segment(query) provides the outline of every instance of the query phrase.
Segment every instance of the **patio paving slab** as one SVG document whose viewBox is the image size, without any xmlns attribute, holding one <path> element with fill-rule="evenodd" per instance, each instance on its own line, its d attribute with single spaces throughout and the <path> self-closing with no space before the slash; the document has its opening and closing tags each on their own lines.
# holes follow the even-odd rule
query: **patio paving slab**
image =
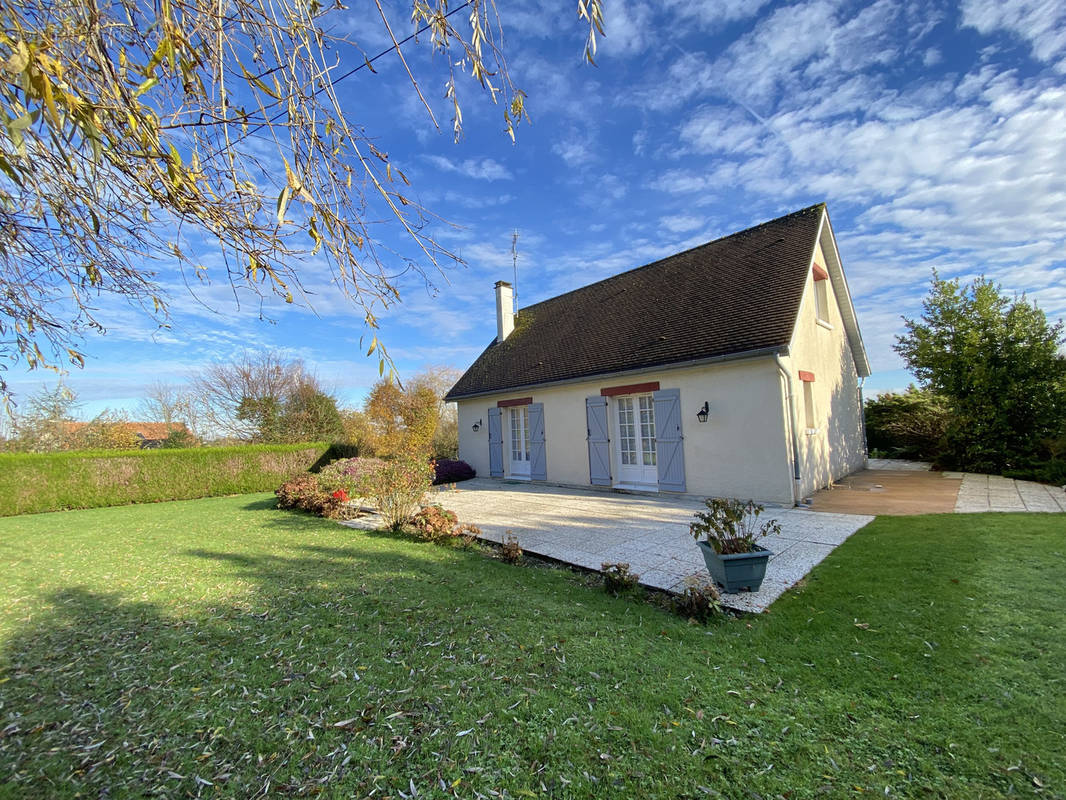
<svg viewBox="0 0 1066 800">
<path fill-rule="evenodd" d="M 461 522 L 478 525 L 483 539 L 500 543 L 510 534 L 516 537 L 524 551 L 597 571 L 603 563 L 628 563 L 646 586 L 676 593 L 683 590 L 687 580 L 708 578 L 702 554 L 687 530 L 690 520 L 703 503 L 696 498 L 611 493 L 534 484 L 476 479 L 450 487 L 438 487 L 432 499 L 457 514 Z M 783 533 L 767 538 L 766 545 L 773 551 L 760 592 L 722 595 L 723 605 L 740 611 L 762 612 L 781 594 L 796 583 L 846 538 L 873 519 L 870 515 L 822 513 L 768 506 L 763 518 L 776 518 L 781 524 Z"/>
</svg>

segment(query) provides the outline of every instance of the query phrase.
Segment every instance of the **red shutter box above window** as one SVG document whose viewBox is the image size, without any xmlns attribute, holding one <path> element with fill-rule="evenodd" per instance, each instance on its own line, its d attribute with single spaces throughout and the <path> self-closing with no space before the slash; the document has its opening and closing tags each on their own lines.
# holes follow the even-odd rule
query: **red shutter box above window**
<svg viewBox="0 0 1066 800">
<path fill-rule="evenodd" d="M 800 380 L 804 382 L 815 382 L 815 376 L 813 372 L 801 370 L 798 373 Z"/>
<path fill-rule="evenodd" d="M 616 386 L 601 388 L 600 392 L 600 396 L 607 397 L 654 392 L 660 390 L 660 382 L 652 382 Z"/>
<path fill-rule="evenodd" d="M 827 280 L 829 277 L 828 273 L 825 268 L 817 263 L 814 263 L 812 269 L 815 281 L 820 281 Z"/>
<path fill-rule="evenodd" d="M 520 398 L 497 401 L 497 407 L 502 408 L 529 405 L 533 403 L 533 397 L 526 397 L 524 398 Z"/>
</svg>

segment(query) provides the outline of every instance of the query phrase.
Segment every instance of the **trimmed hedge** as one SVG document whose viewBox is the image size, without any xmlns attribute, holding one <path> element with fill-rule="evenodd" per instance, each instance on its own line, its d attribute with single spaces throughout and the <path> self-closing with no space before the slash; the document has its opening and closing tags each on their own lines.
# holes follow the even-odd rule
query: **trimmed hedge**
<svg viewBox="0 0 1066 800">
<path fill-rule="evenodd" d="M 271 491 L 294 474 L 318 469 L 335 457 L 336 447 L 325 443 L 288 445 L 253 445 L 217 448 L 208 447 L 170 450 L 100 451 L 33 454 L 0 454 L 0 516 L 216 496 Z"/>
</svg>

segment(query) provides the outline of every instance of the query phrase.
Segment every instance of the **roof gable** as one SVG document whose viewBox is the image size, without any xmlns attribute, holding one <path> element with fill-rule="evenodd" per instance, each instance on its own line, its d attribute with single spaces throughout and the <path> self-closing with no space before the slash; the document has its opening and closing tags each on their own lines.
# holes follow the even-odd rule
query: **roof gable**
<svg viewBox="0 0 1066 800">
<path fill-rule="evenodd" d="M 503 342 L 492 342 L 449 392 L 449 399 L 598 375 L 716 358 L 789 346 L 826 208 L 821 203 L 519 310 L 514 332 Z"/>
</svg>

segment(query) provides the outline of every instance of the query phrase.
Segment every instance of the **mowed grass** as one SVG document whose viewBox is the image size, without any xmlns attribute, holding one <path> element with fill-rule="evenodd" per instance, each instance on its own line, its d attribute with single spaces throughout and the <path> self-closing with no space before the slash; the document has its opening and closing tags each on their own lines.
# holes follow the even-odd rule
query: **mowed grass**
<svg viewBox="0 0 1066 800">
<path fill-rule="evenodd" d="M 347 529 L 329 521 L 274 510 L 272 496 L 252 495 L 1 519 L 0 530 L 0 795 L 15 797 L 267 796 L 388 797 L 854 797 L 861 796 L 979 798 L 1024 795 L 1063 797 L 1066 790 L 1066 588 L 1066 520 L 1060 515 L 939 516 L 879 519 L 850 539 L 765 615 L 696 626 L 644 602 L 612 598 L 567 570 L 512 567 L 482 554 Z"/>
</svg>

